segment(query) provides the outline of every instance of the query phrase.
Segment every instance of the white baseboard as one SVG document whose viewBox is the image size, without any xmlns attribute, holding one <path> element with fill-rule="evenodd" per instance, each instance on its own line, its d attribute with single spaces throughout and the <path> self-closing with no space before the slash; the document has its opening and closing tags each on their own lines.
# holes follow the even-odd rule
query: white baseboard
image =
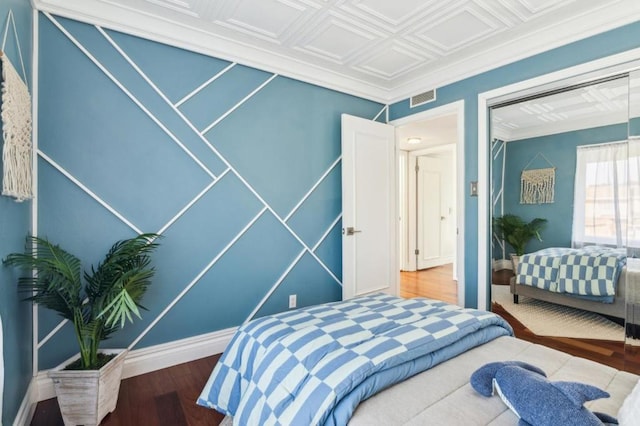
<svg viewBox="0 0 640 426">
<path fill-rule="evenodd" d="M 123 373 L 123 378 L 132 377 L 161 369 L 213 355 L 222 353 L 226 348 L 238 327 L 233 327 L 227 329 L 149 347 L 131 351 L 128 355 L 125 362 Z"/>
<path fill-rule="evenodd" d="M 511 270 L 512 268 L 512 264 L 511 260 L 507 259 L 498 259 L 493 261 L 493 265 L 492 266 L 493 270 L 499 271 L 497 270 L 507 269 Z"/>
<path fill-rule="evenodd" d="M 126 358 L 123 370 L 123 379 L 147 373 L 179 364 L 192 361 L 209 356 L 221 353 L 225 350 L 238 327 L 234 327 L 202 335 L 130 351 Z M 35 378 L 37 394 L 35 398 L 37 402 L 55 397 L 55 392 L 52 380 L 48 376 L 48 371 L 39 371 Z"/>
<path fill-rule="evenodd" d="M 37 389 L 36 384 L 36 380 L 34 377 L 30 382 L 24 397 L 14 420 L 13 426 L 22 426 L 30 424 L 34 414 L 38 400 Z"/>
</svg>

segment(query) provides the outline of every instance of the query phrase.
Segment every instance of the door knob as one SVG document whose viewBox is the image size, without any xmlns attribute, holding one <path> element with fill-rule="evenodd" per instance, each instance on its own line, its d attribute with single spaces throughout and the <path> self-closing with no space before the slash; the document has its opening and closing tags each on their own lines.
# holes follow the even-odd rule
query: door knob
<svg viewBox="0 0 640 426">
<path fill-rule="evenodd" d="M 356 234 L 354 233 L 359 233 L 363 231 L 359 230 L 355 230 L 354 227 L 347 227 L 346 230 L 346 235 L 349 236 Z M 343 228 L 343 233 L 344 235 L 345 231 Z"/>
</svg>

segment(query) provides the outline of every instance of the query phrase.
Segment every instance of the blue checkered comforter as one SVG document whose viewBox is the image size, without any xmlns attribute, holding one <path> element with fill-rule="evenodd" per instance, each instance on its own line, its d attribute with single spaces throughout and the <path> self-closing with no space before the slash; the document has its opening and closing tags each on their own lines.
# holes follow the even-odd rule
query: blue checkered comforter
<svg viewBox="0 0 640 426">
<path fill-rule="evenodd" d="M 500 336 L 513 334 L 510 326 L 501 318 L 489 312 L 467 309 L 428 299 L 404 299 L 380 294 L 300 309 L 258 319 L 241 326 L 215 367 L 197 402 L 234 417 L 234 425 L 293 425 L 346 424 L 358 403 L 383 389 L 476 346 Z"/>
<path fill-rule="evenodd" d="M 626 250 L 610 248 L 599 246 L 588 246 L 580 249 L 566 248 L 550 248 L 523 255 L 518 265 L 516 282 L 550 291 L 593 298 L 602 298 L 601 301 L 612 302 L 616 292 L 616 287 L 619 275 L 626 262 Z"/>
</svg>

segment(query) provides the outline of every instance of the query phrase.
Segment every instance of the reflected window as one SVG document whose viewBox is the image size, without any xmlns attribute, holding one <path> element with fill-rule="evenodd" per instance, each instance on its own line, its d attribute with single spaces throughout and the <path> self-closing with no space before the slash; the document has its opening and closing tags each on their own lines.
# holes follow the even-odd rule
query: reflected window
<svg viewBox="0 0 640 426">
<path fill-rule="evenodd" d="M 577 148 L 572 241 L 574 247 L 595 244 L 623 247 L 630 245 L 640 246 L 640 222 L 628 220 L 640 216 L 638 166 L 640 158 L 630 153 L 628 143 L 624 141 L 599 145 L 581 146 Z"/>
</svg>

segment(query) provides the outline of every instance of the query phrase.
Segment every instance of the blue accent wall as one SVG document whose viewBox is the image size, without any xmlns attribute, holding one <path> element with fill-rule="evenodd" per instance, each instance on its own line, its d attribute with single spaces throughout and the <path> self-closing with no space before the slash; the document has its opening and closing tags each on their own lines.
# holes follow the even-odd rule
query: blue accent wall
<svg viewBox="0 0 640 426">
<path fill-rule="evenodd" d="M 546 247 L 571 247 L 574 189 L 576 162 L 576 148 L 579 146 L 626 140 L 628 129 L 627 123 L 587 129 L 509 142 L 506 145 L 505 184 L 505 213 L 516 214 L 529 221 L 537 217 L 544 218 L 548 221 L 541 234 L 543 242 L 533 239 L 527 246 L 527 253 Z M 522 170 L 526 167 L 530 169 L 552 167 L 537 153 L 542 153 L 556 168 L 556 178 L 554 203 L 544 204 L 520 204 L 520 178 Z"/>
<path fill-rule="evenodd" d="M 40 15 L 39 40 L 39 233 L 81 257 L 85 269 L 98 261 L 114 241 L 142 232 L 163 232 L 164 237 L 155 256 L 156 276 L 143 301 L 143 319 L 115 334 L 104 346 L 140 348 L 236 326 L 249 318 L 287 310 L 289 294 L 297 294 L 298 307 L 341 299 L 341 230 L 340 119 L 342 112 L 373 120 L 385 105 L 302 82 L 243 66 L 139 38 L 67 19 Z M 51 368 L 77 351 L 70 325 L 64 325 L 38 351 L 40 369 Z M 57 316 L 41 308 L 37 332 L 40 342 L 61 322 Z M 224 73 L 194 94 L 196 89 L 225 69 Z"/>
<path fill-rule="evenodd" d="M 2 424 L 8 425 L 13 423 L 33 374 L 32 367 L 32 313 L 31 304 L 20 300 L 25 296 L 18 293 L 16 283 L 18 278 L 17 271 L 0 266 L 0 315 L 2 319 L 3 344 L 4 348 L 4 386 Z M 32 11 L 29 0 L 3 0 L 0 4 L 0 29 L 4 31 L 11 10 L 14 19 L 17 37 L 15 36 L 10 22 L 4 52 L 20 75 L 24 78 L 21 65 L 24 61 L 27 85 L 31 88 L 32 26 Z M 16 203 L 11 197 L 0 196 L 0 259 L 4 259 L 9 253 L 18 252 L 24 250 L 25 238 L 31 228 L 31 202 Z M 5 144 L 0 133 L 0 148 Z M 2 173 L 2 165 L 0 161 L 0 177 Z M 22 63 L 20 58 L 19 49 L 22 53 Z M 4 33 L 0 33 L 0 42 Z"/>
<path fill-rule="evenodd" d="M 99 261 L 114 241 L 142 232 L 163 232 L 164 239 L 154 258 L 158 274 L 144 300 L 143 319 L 116 334 L 105 346 L 140 348 L 231 327 L 251 317 L 287 310 L 288 294 L 298 294 L 298 307 L 338 300 L 341 296 L 341 266 L 340 114 L 347 113 L 373 120 L 384 105 L 263 71 L 64 18 L 39 15 L 39 81 L 38 232 L 80 256 L 85 268 Z M 407 99 L 391 106 L 389 115 L 392 120 L 462 99 L 465 103 L 465 188 L 477 177 L 477 94 L 485 91 L 640 46 L 640 23 L 636 23 L 475 76 L 438 89 L 438 101 L 412 110 Z M 14 285 L 16 273 L 2 267 L 0 303 L 5 343 L 5 387 L 3 424 L 12 424 L 32 375 L 32 320 L 30 304 L 21 302 Z M 53 367 L 78 351 L 70 324 L 52 333 L 61 320 L 54 314 L 40 308 L 36 335 L 40 342 L 49 337 L 38 350 L 39 370 Z M 0 196 L 0 257 L 22 249 L 31 227 L 29 202 L 19 204 Z M 477 305 L 477 198 L 467 196 L 465 203 L 465 233 L 466 306 Z M 9 10 L 13 11 L 28 78 L 31 74 L 31 7 L 28 0 L 5 0 L 0 3 L 0 24 L 4 25 Z M 16 42 L 8 43 L 5 53 L 17 64 Z M 224 70 L 220 76 L 196 93 L 192 92 Z"/>
<path fill-rule="evenodd" d="M 640 21 L 548 51 L 442 87 L 437 88 L 437 101 L 417 108 L 410 108 L 408 99 L 396 103 L 390 106 L 389 119 L 393 120 L 461 100 L 465 100 L 465 165 L 464 188 L 469 188 L 471 181 L 476 181 L 478 177 L 478 108 L 477 104 L 478 94 L 500 87 L 632 49 L 640 46 Z M 470 197 L 467 191 L 465 201 L 465 215 L 464 219 L 465 229 L 465 306 L 470 307 L 477 307 L 478 280 L 489 280 L 489 277 L 478 277 L 478 226 L 488 227 L 488 223 L 478 224 L 478 203 L 476 197 Z"/>
</svg>

